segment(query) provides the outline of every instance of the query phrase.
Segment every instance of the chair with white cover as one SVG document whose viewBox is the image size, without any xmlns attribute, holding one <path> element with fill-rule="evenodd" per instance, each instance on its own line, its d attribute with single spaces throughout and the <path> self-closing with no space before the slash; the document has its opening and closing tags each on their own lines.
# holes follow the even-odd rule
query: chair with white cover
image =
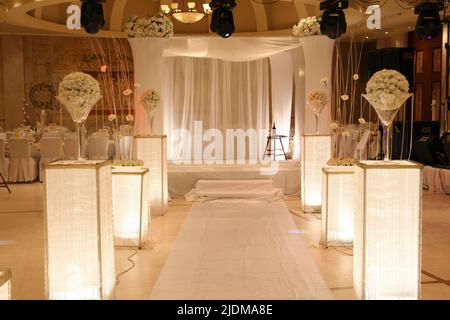
<svg viewBox="0 0 450 320">
<path fill-rule="evenodd" d="M 369 141 L 370 135 L 370 131 L 366 130 L 357 145 L 354 152 L 353 157 L 354 159 L 361 160 L 367 160 L 367 149 Z"/>
<path fill-rule="evenodd" d="M 2 139 L 0 139 L 0 171 L 3 175 L 3 176 L 6 180 L 9 174 L 9 170 L 10 160 L 6 158 L 5 157 L 5 141 Z"/>
<path fill-rule="evenodd" d="M 87 157 L 91 160 L 108 160 L 109 158 L 108 153 L 109 143 L 109 139 L 105 136 L 94 135 L 90 137 L 89 137 L 87 141 L 87 146 L 86 151 Z"/>
<path fill-rule="evenodd" d="M 77 160 L 78 155 L 77 154 L 77 146 L 78 142 L 77 137 L 76 135 L 65 135 L 64 142 L 64 160 Z M 82 153 L 83 155 L 83 151 L 82 149 Z"/>
<path fill-rule="evenodd" d="M 10 153 L 10 170 L 8 178 L 8 182 L 31 182 L 36 180 L 38 172 L 38 165 L 35 159 L 31 157 L 30 141 L 26 139 L 10 139 L 8 141 Z"/>
<path fill-rule="evenodd" d="M 60 137 L 56 136 L 48 136 L 42 138 L 39 142 L 41 155 L 40 164 L 39 169 L 40 167 L 40 181 L 43 181 L 43 176 L 44 176 L 43 172 L 44 165 L 54 161 L 61 160 L 63 157 L 62 142 Z"/>
</svg>

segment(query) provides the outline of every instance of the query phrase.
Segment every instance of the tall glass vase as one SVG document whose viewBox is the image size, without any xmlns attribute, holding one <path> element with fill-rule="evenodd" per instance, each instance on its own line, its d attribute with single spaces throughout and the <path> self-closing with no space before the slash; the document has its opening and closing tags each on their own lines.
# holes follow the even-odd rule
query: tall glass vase
<svg viewBox="0 0 450 320">
<path fill-rule="evenodd" d="M 362 96 L 369 102 L 376 112 L 378 116 L 383 127 L 383 141 L 384 157 L 384 161 L 390 161 L 391 159 L 392 130 L 392 124 L 394 119 L 398 113 L 401 108 L 405 103 L 413 94 L 406 94 L 400 97 L 394 101 L 389 101 L 389 104 L 382 102 L 382 99 L 376 99 L 378 98 L 370 95 L 364 94 Z"/>
<path fill-rule="evenodd" d="M 314 112 L 315 118 L 315 134 L 319 134 L 319 117 L 321 113 L 325 106 L 322 103 L 314 101 L 310 102 L 308 100 L 307 104 L 312 110 Z"/>
<path fill-rule="evenodd" d="M 93 107 L 102 97 L 100 96 L 96 101 L 92 100 L 88 103 L 85 102 L 81 104 L 77 103 L 70 103 L 60 97 L 56 96 L 56 97 L 64 107 L 69 114 L 71 115 L 72 119 L 76 126 L 77 134 L 77 159 L 80 161 L 86 160 L 82 152 L 82 145 L 84 133 L 83 134 L 84 124 L 89 114 Z"/>
</svg>

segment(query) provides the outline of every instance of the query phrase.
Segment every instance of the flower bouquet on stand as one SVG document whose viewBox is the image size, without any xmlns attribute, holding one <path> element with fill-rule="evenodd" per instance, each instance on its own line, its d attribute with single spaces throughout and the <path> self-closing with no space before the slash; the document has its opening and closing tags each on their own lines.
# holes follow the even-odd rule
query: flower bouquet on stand
<svg viewBox="0 0 450 320">
<path fill-rule="evenodd" d="M 315 115 L 316 121 L 316 134 L 320 133 L 319 132 L 319 116 L 322 111 L 328 102 L 328 98 L 325 92 L 321 90 L 312 90 L 308 95 L 307 99 L 307 103 L 308 105 L 313 111 Z"/>
<path fill-rule="evenodd" d="M 384 152 L 384 160 L 387 161 L 391 160 L 391 139 L 392 131 L 391 129 L 393 120 L 404 103 L 413 95 L 409 93 L 409 84 L 405 76 L 395 70 L 382 69 L 383 70 L 376 72 L 368 82 L 366 88 L 366 94 L 362 95 L 372 106 L 376 112 L 383 126 L 384 132 L 383 140 Z"/>
<path fill-rule="evenodd" d="M 76 125 L 77 129 L 77 156 L 78 160 L 83 160 L 81 149 L 81 145 L 83 138 L 83 129 L 84 123 L 93 107 L 102 97 L 100 89 L 100 85 L 98 81 L 88 74 L 80 72 L 76 72 L 66 75 L 60 83 L 59 86 L 58 96 L 56 96 L 57 100 L 61 103 L 71 116 L 73 121 Z"/>
<path fill-rule="evenodd" d="M 151 89 L 144 91 L 141 97 L 141 103 L 147 113 L 149 118 L 150 134 L 152 134 L 153 124 L 153 117 L 158 108 L 159 105 L 161 100 L 159 93 L 155 90 Z"/>
</svg>

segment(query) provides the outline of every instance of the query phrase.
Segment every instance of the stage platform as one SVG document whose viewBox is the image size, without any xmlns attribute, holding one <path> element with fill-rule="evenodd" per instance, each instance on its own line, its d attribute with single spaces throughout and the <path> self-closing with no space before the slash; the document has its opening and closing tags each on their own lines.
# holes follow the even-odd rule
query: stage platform
<svg viewBox="0 0 450 320">
<path fill-rule="evenodd" d="M 257 164 L 212 165 L 200 164 L 176 164 L 169 161 L 168 170 L 168 185 L 171 198 L 184 198 L 184 195 L 193 189 L 195 184 L 199 179 L 212 180 L 261 180 L 272 179 L 274 187 L 281 189 L 285 195 L 295 196 L 300 194 L 300 161 L 289 160 L 287 161 L 279 161 L 279 165 L 278 169 L 274 175 L 265 175 L 261 174 L 261 168 L 267 168 L 267 165 Z"/>
</svg>

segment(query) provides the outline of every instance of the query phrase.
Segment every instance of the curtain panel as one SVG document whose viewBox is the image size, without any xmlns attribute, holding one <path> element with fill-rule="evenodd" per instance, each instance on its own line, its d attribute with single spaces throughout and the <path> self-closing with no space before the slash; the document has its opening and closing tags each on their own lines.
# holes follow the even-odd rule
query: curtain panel
<svg viewBox="0 0 450 320">
<path fill-rule="evenodd" d="M 208 59 L 188 57 L 165 57 L 163 66 L 165 75 L 163 79 L 164 126 L 165 132 L 168 136 L 168 160 L 188 162 L 191 158 L 196 163 L 201 163 L 208 154 L 219 163 L 226 159 L 256 160 L 262 157 L 269 128 L 269 59 L 263 59 L 247 62 L 232 62 L 215 59 Z M 239 151 L 236 138 L 231 141 L 227 136 L 230 132 L 237 133 L 240 128 L 245 134 L 248 129 L 254 130 L 258 135 L 256 140 L 246 137 L 244 151 Z M 183 140 L 181 136 L 190 138 Z"/>
</svg>

